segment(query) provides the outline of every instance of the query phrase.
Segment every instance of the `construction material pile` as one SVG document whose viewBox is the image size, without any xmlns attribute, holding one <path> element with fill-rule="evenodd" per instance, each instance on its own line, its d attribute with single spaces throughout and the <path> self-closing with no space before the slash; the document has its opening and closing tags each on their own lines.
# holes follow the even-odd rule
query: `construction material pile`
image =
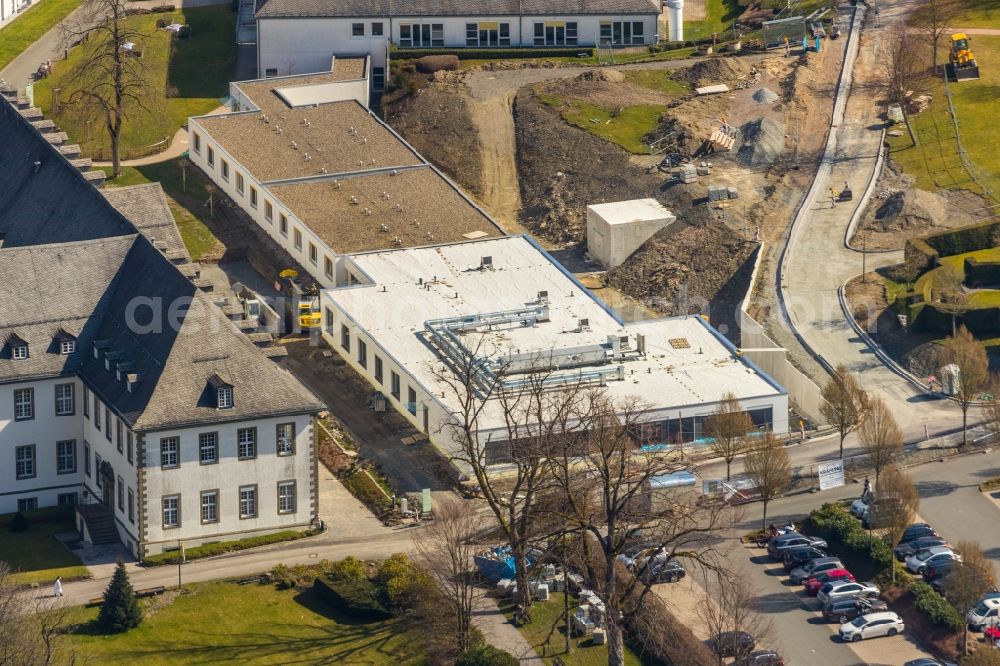
<svg viewBox="0 0 1000 666">
<path fill-rule="evenodd" d="M 873 231 L 884 232 L 931 228 L 932 227 L 952 227 L 961 224 L 957 217 L 967 218 L 966 223 L 970 224 L 974 222 L 973 218 L 963 211 L 957 210 L 948 205 L 948 201 L 938 195 L 915 188 L 911 188 L 903 191 L 897 191 L 887 196 L 884 202 L 877 209 L 872 223 L 866 226 Z"/>
<path fill-rule="evenodd" d="M 756 67 L 751 67 L 749 74 L 737 81 L 735 88 L 739 90 L 752 88 L 756 86 L 760 83 L 761 73 Z"/>
<path fill-rule="evenodd" d="M 745 77 L 752 76 L 752 67 L 739 58 L 716 57 L 703 60 L 689 67 L 677 71 L 674 75 L 674 79 L 688 82 L 697 88 L 722 83 L 730 83 L 734 84 Z"/>
<path fill-rule="evenodd" d="M 753 93 L 752 97 L 757 104 L 771 104 L 779 99 L 779 95 L 778 95 L 766 87 L 762 87 Z"/>
<path fill-rule="evenodd" d="M 780 157 L 784 150 L 784 124 L 769 118 L 763 118 L 744 124 L 741 128 L 744 141 L 737 154 L 739 160 L 748 167 L 766 167 L 771 165 Z"/>
</svg>

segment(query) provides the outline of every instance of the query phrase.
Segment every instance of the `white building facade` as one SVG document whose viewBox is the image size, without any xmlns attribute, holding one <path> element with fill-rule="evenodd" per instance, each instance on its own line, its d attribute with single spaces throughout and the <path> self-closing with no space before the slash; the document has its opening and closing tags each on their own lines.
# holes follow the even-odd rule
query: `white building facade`
<svg viewBox="0 0 1000 666">
<path fill-rule="evenodd" d="M 31 1 L 33 0 L 0 0 L 0 27 L 16 19 L 22 13 L 41 0 Z"/>
</svg>

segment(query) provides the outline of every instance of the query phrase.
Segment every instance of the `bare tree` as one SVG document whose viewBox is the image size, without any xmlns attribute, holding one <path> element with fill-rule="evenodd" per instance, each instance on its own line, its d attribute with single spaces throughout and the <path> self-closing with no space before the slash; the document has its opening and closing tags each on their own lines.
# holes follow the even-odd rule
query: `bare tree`
<svg viewBox="0 0 1000 666">
<path fill-rule="evenodd" d="M 910 17 L 909 24 L 928 37 L 931 48 L 931 69 L 936 71 L 938 64 L 937 58 L 939 46 L 942 38 L 954 24 L 955 20 L 967 6 L 965 0 L 923 0 Z"/>
<path fill-rule="evenodd" d="M 642 405 L 635 399 L 613 399 L 599 389 L 586 391 L 575 403 L 576 410 L 559 440 L 559 448 L 550 453 L 551 472 L 561 491 L 560 512 L 567 528 L 579 533 L 580 565 L 584 576 L 604 603 L 610 666 L 624 664 L 624 630 L 642 610 L 645 598 L 666 562 L 681 556 L 711 569 L 718 568 L 712 534 L 729 524 L 733 512 L 720 501 L 708 499 L 699 504 L 684 490 L 653 491 L 653 479 L 685 469 L 684 460 L 670 453 L 643 453 L 636 438 L 644 413 Z M 641 545 L 644 555 L 636 559 L 634 575 L 626 570 L 618 558 Z"/>
<path fill-rule="evenodd" d="M 881 70 L 879 87 L 888 104 L 897 104 L 901 106 L 912 144 L 917 146 L 917 140 L 908 118 L 907 102 L 910 96 L 922 94 L 928 89 L 930 80 L 926 68 L 922 65 L 917 45 L 920 41 L 906 29 L 890 29 L 882 33 L 881 50 L 879 61 Z"/>
<path fill-rule="evenodd" d="M 783 494 L 791 482 L 791 466 L 788 454 L 781 442 L 768 431 L 755 445 L 748 453 L 744 463 L 747 476 L 751 481 L 759 494 L 763 505 L 762 530 L 766 527 L 767 509 L 769 502 Z"/>
<path fill-rule="evenodd" d="M 964 288 L 962 275 L 956 268 L 946 263 L 937 269 L 931 287 L 931 303 L 935 309 L 951 316 L 952 337 L 957 334 L 956 326 L 958 317 L 966 313 L 970 308 L 968 296 Z"/>
<path fill-rule="evenodd" d="M 943 593 L 963 619 L 977 604 L 983 595 L 993 590 L 995 578 L 993 563 L 984 554 L 979 544 L 973 541 L 959 541 L 956 548 L 962 557 L 962 561 L 953 563 L 952 568 L 945 579 Z M 963 655 L 968 653 L 968 625 L 966 624 L 963 631 Z"/>
<path fill-rule="evenodd" d="M 75 653 L 58 644 L 56 638 L 67 630 L 71 609 L 61 604 L 60 599 L 46 596 L 36 596 L 37 592 L 22 584 L 15 581 L 7 564 L 0 560 L 0 664 L 13 666 L 30 665 L 72 664 L 76 662 Z"/>
<path fill-rule="evenodd" d="M 989 388 L 992 398 L 983 404 L 983 409 L 984 425 L 990 433 L 994 440 L 1000 441 L 1000 376 L 994 375 L 990 378 Z"/>
<path fill-rule="evenodd" d="M 482 520 L 473 502 L 448 499 L 436 503 L 435 518 L 423 529 L 421 538 L 413 540 L 417 555 L 416 562 L 428 575 L 440 592 L 447 607 L 437 611 L 446 611 L 450 619 L 446 624 L 456 654 L 465 653 L 473 647 L 473 611 L 482 595 L 479 587 L 480 579 L 472 561 L 478 548 L 473 539 L 482 529 Z"/>
<path fill-rule="evenodd" d="M 947 341 L 942 357 L 945 363 L 955 365 L 958 369 L 958 376 L 955 386 L 954 396 L 962 410 L 963 446 L 968 445 L 967 417 L 969 409 L 980 397 L 987 384 L 989 378 L 988 369 L 988 356 L 984 345 L 967 330 L 965 326 L 961 326 L 956 334 Z"/>
<path fill-rule="evenodd" d="M 127 0 L 86 0 L 74 20 L 63 27 L 66 44 L 79 44 L 83 54 L 67 75 L 66 84 L 69 90 L 64 103 L 85 105 L 99 114 L 109 135 L 113 179 L 121 174 L 121 142 L 124 125 L 132 112 L 145 108 L 144 97 L 146 89 L 141 58 L 137 56 L 140 52 L 147 36 L 127 23 Z"/>
<path fill-rule="evenodd" d="M 1000 666 L 1000 652 L 989 646 L 984 647 L 979 647 L 972 652 L 972 654 L 965 657 L 961 660 L 961 666 Z"/>
<path fill-rule="evenodd" d="M 906 529 L 911 523 L 919 507 L 919 495 L 908 476 L 898 468 L 893 466 L 886 468 L 877 482 L 875 497 L 869 519 L 870 523 L 878 526 L 882 537 L 892 549 L 897 545 Z M 895 583 L 895 566 L 891 566 L 892 583 Z"/>
<path fill-rule="evenodd" d="M 869 405 L 859 430 L 859 437 L 860 443 L 875 473 L 877 487 L 882 472 L 898 458 L 903 446 L 903 435 L 890 409 L 881 398 L 875 397 L 869 401 Z"/>
<path fill-rule="evenodd" d="M 696 613 L 704 628 L 715 642 L 715 651 L 718 666 L 722 666 L 724 659 L 723 654 L 737 655 L 737 663 L 754 648 L 740 643 L 740 634 L 744 632 L 752 636 L 758 645 L 774 630 L 771 622 L 763 617 L 756 609 L 758 591 L 742 579 L 724 573 L 717 575 L 716 584 L 709 584 L 709 576 L 705 576 L 706 588 L 715 591 L 714 595 L 706 592 L 703 602 L 697 605 Z"/>
<path fill-rule="evenodd" d="M 867 407 L 868 399 L 867 393 L 862 389 L 853 375 L 842 364 L 837 366 L 833 374 L 823 388 L 821 394 L 825 401 L 821 406 L 821 413 L 827 420 L 837 428 L 840 438 L 840 457 L 843 458 L 844 440 L 848 434 L 860 426 L 862 418 Z"/>
<path fill-rule="evenodd" d="M 706 419 L 704 427 L 704 434 L 711 440 L 710 447 L 715 455 L 725 460 L 727 469 L 727 482 L 731 480 L 731 462 L 746 450 L 747 442 L 746 438 L 748 433 L 753 427 L 753 422 L 736 397 L 732 392 L 727 392 L 723 396 L 715 412 Z"/>
</svg>

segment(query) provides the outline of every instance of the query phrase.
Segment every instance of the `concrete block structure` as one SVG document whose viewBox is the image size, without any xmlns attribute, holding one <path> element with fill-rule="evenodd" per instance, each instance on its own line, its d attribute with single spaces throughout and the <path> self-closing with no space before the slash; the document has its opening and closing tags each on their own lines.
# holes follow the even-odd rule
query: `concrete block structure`
<svg viewBox="0 0 1000 666">
<path fill-rule="evenodd" d="M 677 218 L 653 198 L 642 199 L 593 205 L 587 207 L 587 224 L 586 231 L 588 252 L 609 269 L 620 265 L 656 233 L 675 222 Z"/>
</svg>

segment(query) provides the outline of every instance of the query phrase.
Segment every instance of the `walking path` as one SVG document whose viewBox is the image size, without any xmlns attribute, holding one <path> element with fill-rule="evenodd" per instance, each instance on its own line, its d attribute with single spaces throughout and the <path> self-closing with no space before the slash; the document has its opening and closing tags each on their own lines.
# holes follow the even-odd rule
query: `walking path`
<svg viewBox="0 0 1000 666">
<path fill-rule="evenodd" d="M 506 617 L 500 610 L 495 600 L 491 597 L 481 596 L 476 601 L 476 606 L 473 612 L 475 625 L 482 633 L 487 642 L 512 654 L 518 658 L 522 664 L 529 664 L 533 666 L 544 666 L 544 662 L 529 642 L 523 635 Z"/>
<path fill-rule="evenodd" d="M 133 167 L 160 163 L 181 157 L 189 148 L 189 139 L 187 130 L 182 127 L 175 134 L 166 150 L 140 158 L 122 161 L 120 166 Z M 218 115 L 232 111 L 228 106 L 222 105 L 204 115 Z M 93 163 L 93 167 L 109 167 L 113 164 L 109 161 L 99 161 Z"/>
</svg>

